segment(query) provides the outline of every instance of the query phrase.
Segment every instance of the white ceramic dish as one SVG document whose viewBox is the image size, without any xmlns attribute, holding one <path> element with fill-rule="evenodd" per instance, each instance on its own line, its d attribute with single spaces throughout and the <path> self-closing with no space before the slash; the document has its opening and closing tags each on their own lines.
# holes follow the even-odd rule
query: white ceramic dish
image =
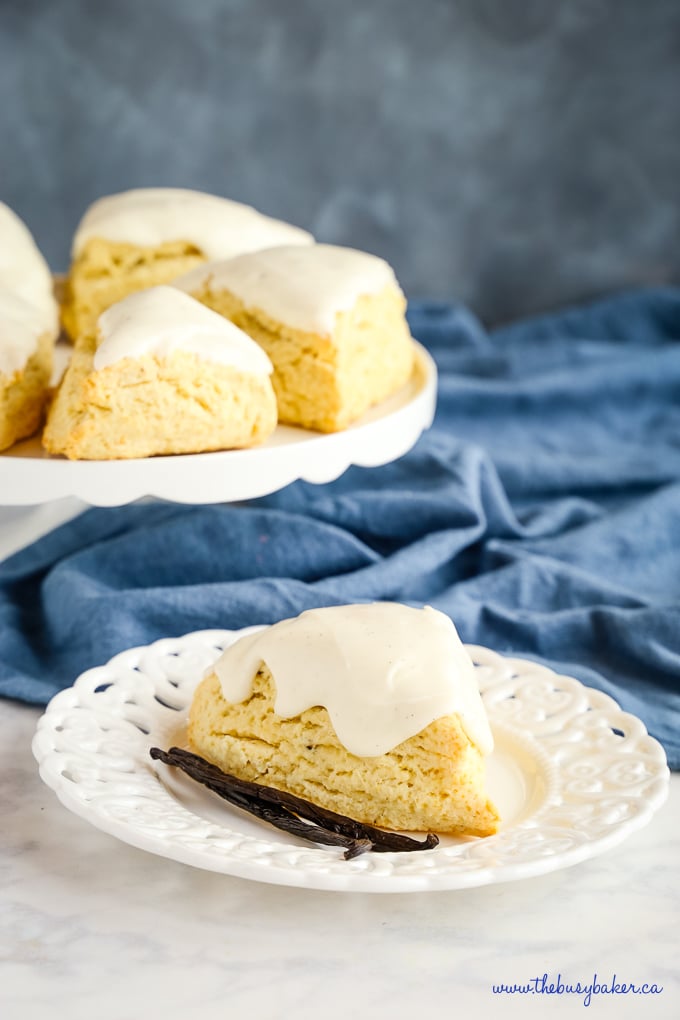
<svg viewBox="0 0 680 1020">
<path fill-rule="evenodd" d="M 65 806 L 105 832 L 146 851 L 205 869 L 269 883 L 342 891 L 403 892 L 462 888 L 535 876 L 575 864 L 610 849 L 649 821 L 667 795 L 669 774 L 664 752 L 638 719 L 621 711 L 611 698 L 534 663 L 506 658 L 481 647 L 469 647 L 497 744 L 488 766 L 488 786 L 504 820 L 499 834 L 483 839 L 443 839 L 437 849 L 413 853 L 367 854 L 347 862 L 339 849 L 309 845 L 249 817 L 177 772 L 150 760 L 149 747 L 185 743 L 186 710 L 203 671 L 242 631 L 204 631 L 122 652 L 106 665 L 89 671 L 51 701 L 40 721 L 32 746 L 42 777 Z"/>
<path fill-rule="evenodd" d="M 45 454 L 37 437 L 18 444 L 0 455 L 0 506 L 33 505 L 72 496 L 94 506 L 118 506 L 149 496 L 180 503 L 201 504 L 238 501 L 266 495 L 300 479 L 323 484 L 338 478 L 351 464 L 374 468 L 403 456 L 432 423 L 436 401 L 437 374 L 434 362 L 424 348 L 417 344 L 416 366 L 411 380 L 398 393 L 369 411 L 349 429 L 331 435 L 280 425 L 264 445 L 254 449 L 102 462 L 71 461 Z"/>
</svg>

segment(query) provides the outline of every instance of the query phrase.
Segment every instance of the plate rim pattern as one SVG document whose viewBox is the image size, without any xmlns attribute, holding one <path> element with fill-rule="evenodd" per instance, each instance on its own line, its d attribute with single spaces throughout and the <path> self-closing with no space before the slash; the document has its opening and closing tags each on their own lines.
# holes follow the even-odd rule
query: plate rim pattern
<svg viewBox="0 0 680 1020">
<path fill-rule="evenodd" d="M 648 823 L 668 795 L 669 774 L 664 751 L 638 718 L 624 712 L 611 697 L 529 660 L 504 656 L 477 645 L 467 645 L 495 734 L 526 750 L 537 772 L 543 792 L 538 807 L 489 838 L 444 842 L 434 850 L 410 854 L 370 854 L 345 862 L 338 850 L 307 845 L 264 828 L 260 837 L 239 830 L 239 813 L 225 806 L 225 824 L 217 824 L 181 805 L 161 776 L 163 767 L 151 761 L 147 752 L 152 743 L 167 744 L 185 712 L 195 683 L 224 646 L 251 628 L 199 631 L 122 651 L 104 665 L 89 670 L 51 700 L 40 719 L 31 745 L 42 777 L 64 806 L 106 833 L 148 852 L 208 870 L 274 884 L 340 891 L 397 892 L 458 889 L 537 876 L 568 867 L 605 852 Z"/>
</svg>

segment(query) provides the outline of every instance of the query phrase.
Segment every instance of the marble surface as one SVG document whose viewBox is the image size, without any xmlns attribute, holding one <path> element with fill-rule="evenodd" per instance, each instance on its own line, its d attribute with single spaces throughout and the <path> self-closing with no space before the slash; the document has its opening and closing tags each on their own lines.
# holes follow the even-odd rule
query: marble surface
<svg viewBox="0 0 680 1020">
<path fill-rule="evenodd" d="M 677 1017 L 680 995 L 677 961 L 680 944 L 680 889 L 678 885 L 680 776 L 673 775 L 669 800 L 648 827 L 611 852 L 576 867 L 536 879 L 458 892 L 390 895 L 341 894 L 270 886 L 197 870 L 126 846 L 68 812 L 40 780 L 29 746 L 41 709 L 0 701 L 0 1016 L 5 1020 L 48 1017 L 75 1020 L 135 1020 L 148 1014 L 173 1020 L 198 1009 L 205 1020 L 224 1016 L 332 1018 L 350 1015 L 399 1018 L 430 1012 L 449 1018 L 462 1009 L 480 1008 L 493 1017 L 576 1015 L 584 1008 L 582 996 L 493 994 L 494 982 L 524 983 L 547 972 L 550 980 L 591 981 L 594 970 L 601 981 L 655 982 L 665 989 L 659 996 L 596 996 L 590 1006 L 597 1017 Z"/>
<path fill-rule="evenodd" d="M 664 991 L 657 996 L 594 996 L 587 1015 L 622 1020 L 646 1017 L 674 1020 L 680 1014 L 680 884 L 678 878 L 680 852 L 680 775 L 672 775 L 669 800 L 648 826 L 608 853 L 578 866 L 535 879 L 457 892 L 414 894 L 343 894 L 265 885 L 199 870 L 137 850 L 97 830 L 65 809 L 41 780 L 29 747 L 42 709 L 0 700 L 0 1020 L 138 1020 L 145 1016 L 184 1020 L 193 1011 L 204 1020 L 236 1016 L 314 1020 L 351 1016 L 398 1019 L 426 1013 L 448 1019 L 463 1010 L 483 1009 L 485 1017 L 521 1018 L 579 1014 L 584 1008 L 582 995 L 494 994 L 493 984 L 525 984 L 547 973 L 549 981 L 590 983 L 595 971 L 600 981 L 656 982 Z M 0 555 L 7 555 L 82 509 L 75 500 L 18 511 L 0 507 Z"/>
</svg>

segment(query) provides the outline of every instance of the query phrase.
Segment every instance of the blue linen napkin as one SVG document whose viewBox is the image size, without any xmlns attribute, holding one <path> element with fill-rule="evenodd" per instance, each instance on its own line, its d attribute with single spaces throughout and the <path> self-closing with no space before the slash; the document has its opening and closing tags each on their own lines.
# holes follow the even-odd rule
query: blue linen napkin
<svg viewBox="0 0 680 1020">
<path fill-rule="evenodd" d="M 0 695 L 42 704 L 83 671 L 127 647 L 201 628 L 232 628 L 275 621 L 314 606 L 377 598 L 431 604 L 452 616 L 464 640 L 543 662 L 606 692 L 641 719 L 666 748 L 672 768 L 680 768 L 680 289 L 640 291 L 488 333 L 464 307 L 444 304 L 412 304 L 411 330 L 433 353 L 440 371 L 439 405 L 434 427 L 405 458 L 379 469 L 351 469 L 335 483 L 319 487 L 301 483 L 247 505 L 195 507 L 156 504 L 90 510 L 0 564 Z"/>
</svg>

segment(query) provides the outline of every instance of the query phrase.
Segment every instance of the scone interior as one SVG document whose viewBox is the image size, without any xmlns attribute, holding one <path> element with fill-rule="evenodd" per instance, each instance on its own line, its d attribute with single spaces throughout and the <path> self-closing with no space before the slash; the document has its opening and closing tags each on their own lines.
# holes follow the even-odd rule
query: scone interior
<svg viewBox="0 0 680 1020">
<path fill-rule="evenodd" d="M 49 393 L 49 385 L 52 371 L 54 342 L 54 334 L 49 330 L 39 336 L 35 350 L 29 357 L 24 367 L 11 373 L 0 372 L 0 450 L 7 449 L 19 440 L 32 436 L 41 427 Z"/>
<path fill-rule="evenodd" d="M 264 349 L 274 365 L 273 385 L 276 390 L 280 422 L 331 433 L 348 427 L 369 408 L 385 399 L 406 383 L 413 371 L 415 350 L 405 317 L 406 302 L 390 267 L 380 258 L 355 250 L 320 244 L 301 248 L 279 247 L 242 255 L 222 263 L 208 264 L 177 280 L 174 284 L 240 327 Z"/>
<path fill-rule="evenodd" d="M 134 294 L 109 309 L 101 318 L 98 334 L 80 337 L 48 415 L 42 443 L 48 452 L 74 459 L 98 460 L 121 459 L 249 447 L 264 441 L 276 427 L 276 403 L 269 376 L 271 367 L 251 340 L 238 332 L 223 335 L 225 322 L 174 289 L 161 287 Z"/>
<path fill-rule="evenodd" d="M 249 695 L 240 701 L 227 701 L 218 672 L 212 671 L 200 682 L 190 707 L 188 734 L 192 749 L 227 773 L 298 795 L 314 803 L 366 823 L 390 829 L 481 836 L 493 834 L 500 823 L 497 810 L 486 796 L 484 782 L 484 751 L 470 736 L 468 723 L 459 712 L 445 713 L 389 750 L 369 755 L 352 753 L 339 738 L 327 707 L 317 704 L 292 716 L 276 713 L 277 683 L 268 665 L 262 661 L 251 683 Z M 308 645 L 307 655 L 315 653 Z"/>
<path fill-rule="evenodd" d="M 137 245 L 125 242 L 110 241 L 103 238 L 93 238 L 87 242 L 72 263 L 64 288 L 61 314 L 64 328 L 73 340 L 82 335 L 92 335 L 96 330 L 96 324 L 100 314 L 112 305 L 132 293 L 166 283 L 206 261 L 206 257 L 194 243 L 180 239 L 153 245 Z"/>
<path fill-rule="evenodd" d="M 377 294 L 361 295 L 351 309 L 338 313 L 332 335 L 328 336 L 297 330 L 274 320 L 262 308 L 248 308 L 228 290 L 215 291 L 205 288 L 193 295 L 208 307 L 226 317 L 255 340 L 269 356 L 274 366 L 273 380 L 281 422 L 328 433 L 345 429 L 371 407 L 385 399 L 407 382 L 413 370 L 414 348 L 404 317 L 406 302 L 400 292 L 388 286 Z"/>
</svg>

